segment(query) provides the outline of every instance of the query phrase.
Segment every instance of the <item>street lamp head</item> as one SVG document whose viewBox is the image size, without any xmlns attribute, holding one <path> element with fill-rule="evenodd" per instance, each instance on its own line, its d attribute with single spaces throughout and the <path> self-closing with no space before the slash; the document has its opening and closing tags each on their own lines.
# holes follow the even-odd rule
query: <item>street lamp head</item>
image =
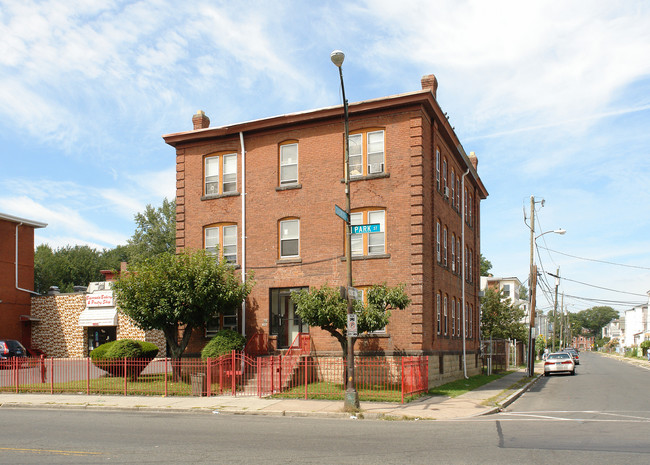
<svg viewBox="0 0 650 465">
<path fill-rule="evenodd" d="M 553 231 L 553 232 L 557 234 L 564 235 L 566 232 L 567 231 L 561 228 L 558 229 Z"/>
<path fill-rule="evenodd" d="M 331 54 L 330 56 L 332 63 L 336 66 L 340 68 L 342 65 L 345 57 L 344 53 L 340 50 L 334 50 Z"/>
</svg>

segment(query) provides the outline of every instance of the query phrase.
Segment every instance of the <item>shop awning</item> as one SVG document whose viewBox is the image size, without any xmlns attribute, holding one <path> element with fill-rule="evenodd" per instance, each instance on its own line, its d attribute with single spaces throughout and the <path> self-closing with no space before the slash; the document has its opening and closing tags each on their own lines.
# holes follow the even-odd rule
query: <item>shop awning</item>
<svg viewBox="0 0 650 465">
<path fill-rule="evenodd" d="M 101 307 L 99 308 L 87 308 L 79 315 L 79 326 L 117 326 L 118 321 L 116 307 Z"/>
</svg>

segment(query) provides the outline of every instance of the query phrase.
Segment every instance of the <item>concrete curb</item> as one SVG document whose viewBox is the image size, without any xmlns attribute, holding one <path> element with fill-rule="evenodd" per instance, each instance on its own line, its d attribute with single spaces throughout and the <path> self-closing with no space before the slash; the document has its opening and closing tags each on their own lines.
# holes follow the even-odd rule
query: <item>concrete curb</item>
<svg viewBox="0 0 650 465">
<path fill-rule="evenodd" d="M 511 404 L 532 387 L 542 376 L 542 374 L 537 374 L 533 379 L 520 388 L 516 390 L 511 394 L 506 397 L 503 401 L 494 407 L 484 412 L 480 413 L 474 416 L 481 416 L 488 415 L 496 413 L 503 411 L 503 409 Z"/>
</svg>

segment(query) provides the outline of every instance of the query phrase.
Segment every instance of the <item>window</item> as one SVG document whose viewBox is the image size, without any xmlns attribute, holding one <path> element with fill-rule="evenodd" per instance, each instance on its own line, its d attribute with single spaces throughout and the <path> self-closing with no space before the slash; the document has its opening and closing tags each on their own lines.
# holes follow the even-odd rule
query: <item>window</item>
<svg viewBox="0 0 650 465">
<path fill-rule="evenodd" d="M 461 328 L 462 310 L 462 304 L 460 298 L 457 302 L 457 335 L 461 337 L 462 326 Z"/>
<path fill-rule="evenodd" d="M 457 254 L 456 259 L 457 263 L 456 268 L 457 273 L 460 274 L 462 273 L 461 265 L 462 257 L 462 253 L 460 245 L 460 238 L 456 238 L 456 246 Z"/>
<path fill-rule="evenodd" d="M 385 210 L 364 210 L 350 213 L 351 225 L 374 224 L 379 224 L 380 232 L 375 232 L 363 234 L 351 234 L 352 255 L 380 255 L 386 253 L 385 240 Z"/>
<path fill-rule="evenodd" d="M 473 195 L 469 194 L 468 201 L 469 204 L 468 209 L 468 213 L 469 217 L 468 219 L 468 223 L 471 228 L 472 224 L 472 196 Z"/>
<path fill-rule="evenodd" d="M 217 317 L 211 320 L 206 324 L 205 331 L 205 337 L 210 338 L 214 337 L 220 329 L 231 329 L 237 332 L 237 307 L 226 310 L 224 314 Z"/>
<path fill-rule="evenodd" d="M 456 299 L 452 297 L 451 308 L 451 325 L 452 323 L 451 331 L 451 335 L 455 337 L 456 329 L 456 317 L 455 319 L 456 311 Z"/>
<path fill-rule="evenodd" d="M 441 295 L 439 292 L 436 296 L 436 305 L 437 325 L 437 334 L 440 335 L 441 333 Z"/>
<path fill-rule="evenodd" d="M 444 319 L 443 321 L 444 335 L 446 336 L 448 333 L 448 297 L 449 296 L 445 295 L 443 303 L 443 315 Z"/>
<path fill-rule="evenodd" d="M 510 285 L 508 284 L 504 284 L 502 288 L 503 293 L 504 297 L 510 297 Z"/>
<path fill-rule="evenodd" d="M 468 204 L 467 199 L 468 201 L 468 192 L 467 188 L 465 188 L 464 193 L 464 218 L 467 223 L 468 219 Z"/>
<path fill-rule="evenodd" d="M 280 185 L 297 183 L 298 179 L 298 143 L 286 143 L 280 146 Z"/>
<path fill-rule="evenodd" d="M 237 191 L 237 153 L 230 153 L 221 155 L 205 157 L 204 162 L 204 195 L 218 195 Z"/>
<path fill-rule="evenodd" d="M 437 221 L 436 226 L 436 248 L 437 260 L 439 264 L 441 261 L 441 238 L 440 223 L 441 222 Z"/>
<path fill-rule="evenodd" d="M 447 227 L 445 225 L 443 232 L 443 264 L 445 267 L 448 266 L 448 247 L 447 243 L 448 233 Z"/>
<path fill-rule="evenodd" d="M 448 189 L 447 167 L 447 160 L 443 158 L 443 169 L 442 173 L 443 183 L 443 194 L 447 195 Z"/>
<path fill-rule="evenodd" d="M 211 254 L 218 254 L 225 258 L 229 263 L 237 263 L 237 225 L 216 225 L 214 226 L 206 227 L 204 230 L 204 246 L 207 252 Z"/>
<path fill-rule="evenodd" d="M 441 187 L 441 182 L 440 177 L 441 179 L 440 166 L 440 153 L 439 149 L 436 149 L 436 186 L 438 191 L 440 191 Z"/>
<path fill-rule="evenodd" d="M 460 183 L 460 179 L 457 175 L 456 180 L 456 210 L 459 211 L 460 211 L 461 206 L 460 205 L 460 196 L 461 192 Z"/>
<path fill-rule="evenodd" d="M 469 264 L 468 281 L 471 282 L 473 282 L 472 268 L 472 250 L 470 249 L 469 251 L 468 260 L 467 260 Z"/>
<path fill-rule="evenodd" d="M 384 130 L 374 130 L 372 131 L 363 131 L 349 136 L 349 153 L 350 177 L 363 176 L 383 173 L 385 161 L 384 152 Z"/>
<path fill-rule="evenodd" d="M 288 258 L 299 257 L 299 235 L 300 225 L 298 219 L 292 219 L 288 220 L 280 221 L 280 258 Z"/>
<path fill-rule="evenodd" d="M 469 306 L 468 313 L 469 313 L 468 317 L 469 321 L 469 338 L 472 338 L 473 336 L 473 310 L 472 306 Z"/>
<path fill-rule="evenodd" d="M 455 250 L 456 250 L 455 246 L 456 238 L 455 240 L 455 235 L 456 234 L 452 233 L 451 240 L 451 271 L 455 273 L 456 267 L 456 254 Z"/>
<path fill-rule="evenodd" d="M 450 178 L 451 192 L 450 196 L 452 209 L 453 208 L 455 207 L 455 172 L 453 168 L 451 168 L 451 174 Z"/>
</svg>

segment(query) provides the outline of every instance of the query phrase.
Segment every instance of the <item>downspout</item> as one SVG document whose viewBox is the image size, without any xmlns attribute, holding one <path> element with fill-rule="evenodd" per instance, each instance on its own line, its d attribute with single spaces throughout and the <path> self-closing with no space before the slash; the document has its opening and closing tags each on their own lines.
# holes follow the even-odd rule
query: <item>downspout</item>
<svg viewBox="0 0 650 465">
<path fill-rule="evenodd" d="M 245 156 L 246 152 L 244 142 L 243 132 L 239 132 L 242 157 L 242 190 L 241 201 L 242 221 L 241 219 L 242 227 L 241 239 L 242 245 L 241 255 L 242 259 L 241 261 L 242 275 L 242 283 L 246 282 L 246 201 L 246 192 L 245 175 L 246 171 Z M 242 302 L 242 335 L 246 338 L 246 302 L 244 298 Z"/>
<path fill-rule="evenodd" d="M 469 171 L 469 167 L 466 172 L 462 175 L 461 182 L 461 208 L 462 230 L 462 252 L 463 256 L 462 269 L 462 280 L 461 284 L 462 290 L 462 319 L 463 327 L 462 331 L 463 351 L 463 370 L 465 379 L 468 379 L 466 357 L 466 322 L 468 315 L 466 307 L 466 288 L 465 284 L 466 280 L 466 263 L 467 257 L 465 253 L 466 248 L 465 245 L 465 206 L 464 181 Z"/>
<path fill-rule="evenodd" d="M 22 222 L 17 224 L 16 228 L 15 237 L 15 288 L 20 291 L 28 292 L 28 293 L 36 295 L 40 295 L 39 293 L 26 289 L 20 288 L 18 285 L 18 257 L 19 253 L 18 238 L 18 229 L 23 224 Z"/>
</svg>

